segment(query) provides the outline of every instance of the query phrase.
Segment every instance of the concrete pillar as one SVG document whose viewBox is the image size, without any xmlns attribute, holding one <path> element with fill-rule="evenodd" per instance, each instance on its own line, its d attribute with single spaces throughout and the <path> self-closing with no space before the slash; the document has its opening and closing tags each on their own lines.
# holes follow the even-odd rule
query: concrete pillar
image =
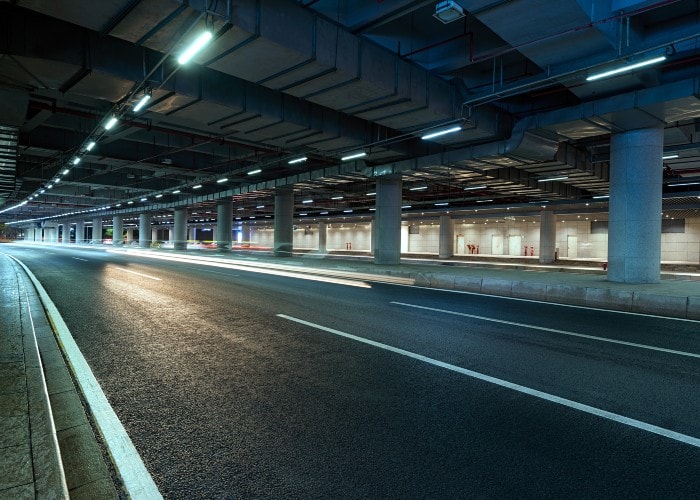
<svg viewBox="0 0 700 500">
<path fill-rule="evenodd" d="M 188 227 L 188 234 L 187 238 L 188 240 L 196 242 L 197 236 L 197 230 L 196 226 L 193 225 Z"/>
<path fill-rule="evenodd" d="M 83 221 L 76 221 L 75 236 L 75 243 L 78 244 L 84 244 L 85 240 L 85 222 Z"/>
<path fill-rule="evenodd" d="M 149 248 L 151 243 L 151 215 L 148 213 L 143 213 L 139 215 L 139 248 Z"/>
<path fill-rule="evenodd" d="M 376 233 L 376 224 L 374 218 L 370 223 L 370 253 L 373 257 L 375 255 Z"/>
<path fill-rule="evenodd" d="M 241 227 L 241 238 L 242 248 L 246 248 L 250 247 L 251 239 L 251 229 L 250 225 L 244 223 Z"/>
<path fill-rule="evenodd" d="M 168 241 L 172 242 L 174 239 L 174 230 L 171 226 L 168 230 Z"/>
<path fill-rule="evenodd" d="M 61 230 L 61 236 L 60 234 L 62 244 L 69 244 L 71 239 L 70 236 L 71 222 L 63 222 Z M 56 237 L 58 241 L 59 234 L 58 236 L 59 230 L 56 226 Z"/>
<path fill-rule="evenodd" d="M 151 240 L 152 242 L 156 242 L 159 241 L 158 232 L 158 228 L 155 228 L 155 227 L 151 229 Z"/>
<path fill-rule="evenodd" d="M 134 240 L 133 234 L 134 230 L 133 228 L 127 228 L 126 233 L 126 242 L 127 244 L 131 244 Z"/>
<path fill-rule="evenodd" d="M 186 250 L 187 246 L 187 208 L 183 207 L 174 209 L 174 227 L 173 232 L 174 250 Z"/>
<path fill-rule="evenodd" d="M 449 215 L 440 215 L 439 240 L 439 253 L 438 257 L 441 259 L 451 258 L 454 254 L 454 222 Z"/>
<path fill-rule="evenodd" d="M 102 221 L 101 217 L 94 217 L 92 223 L 92 240 L 96 243 L 101 244 L 103 240 L 103 228 Z"/>
<path fill-rule="evenodd" d="M 285 186 L 276 189 L 275 197 L 274 218 L 274 255 L 277 257 L 291 257 L 293 248 L 293 217 L 294 205 L 293 190 L 292 186 Z"/>
<path fill-rule="evenodd" d="M 218 251 L 223 252 L 231 251 L 232 239 L 233 205 L 231 199 L 221 200 L 217 203 L 217 224 L 216 239 Z"/>
<path fill-rule="evenodd" d="M 319 237 L 318 242 L 318 251 L 321 253 L 327 253 L 327 222 L 319 222 L 318 229 L 318 233 Z"/>
<path fill-rule="evenodd" d="M 377 239 L 374 260 L 375 264 L 400 264 L 401 238 L 401 207 L 402 181 L 400 176 L 379 176 L 376 186 L 376 233 Z"/>
<path fill-rule="evenodd" d="M 545 209 L 540 212 L 540 239 L 539 262 L 543 264 L 549 264 L 555 262 L 556 244 L 556 217 L 552 210 Z"/>
<path fill-rule="evenodd" d="M 664 133 L 663 127 L 657 127 L 630 131 L 613 135 L 611 139 L 610 191 L 608 233 L 608 281 L 632 283 L 658 283 L 660 279 L 662 190 L 662 160 Z"/>
<path fill-rule="evenodd" d="M 113 246 L 123 246 L 123 217 L 120 215 L 114 215 L 113 218 Z"/>
</svg>

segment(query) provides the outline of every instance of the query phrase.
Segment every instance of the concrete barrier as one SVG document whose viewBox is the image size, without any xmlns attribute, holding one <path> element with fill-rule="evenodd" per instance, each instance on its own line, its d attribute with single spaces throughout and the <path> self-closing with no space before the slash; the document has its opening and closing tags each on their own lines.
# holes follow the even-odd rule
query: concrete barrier
<svg viewBox="0 0 700 500">
<path fill-rule="evenodd" d="M 625 311 L 632 311 L 632 305 L 633 292 L 625 290 L 618 290 L 595 288 L 586 288 L 586 296 L 585 301 L 587 306 L 592 307 Z"/>
<path fill-rule="evenodd" d="M 632 311 L 649 314 L 655 314 L 665 316 L 670 316 L 686 318 L 688 310 L 688 297 L 674 296 L 635 292 L 633 296 Z"/>
</svg>

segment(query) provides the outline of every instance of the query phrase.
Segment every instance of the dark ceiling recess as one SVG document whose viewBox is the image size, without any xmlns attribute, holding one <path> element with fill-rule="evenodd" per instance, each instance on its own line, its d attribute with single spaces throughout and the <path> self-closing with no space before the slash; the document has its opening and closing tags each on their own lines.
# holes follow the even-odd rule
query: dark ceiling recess
<svg viewBox="0 0 700 500">
<path fill-rule="evenodd" d="M 146 210 L 165 213 L 177 206 L 212 207 L 218 198 L 230 198 L 245 211 L 272 197 L 275 188 L 292 184 L 304 213 L 332 218 L 352 209 L 352 217 L 371 216 L 375 198 L 367 195 L 379 175 L 401 174 L 406 217 L 427 212 L 531 212 L 545 202 L 562 210 L 606 210 L 608 188 L 610 135 L 636 127 L 665 125 L 665 158 L 658 174 L 664 178 L 665 210 L 696 210 L 700 192 L 700 100 L 697 96 L 700 27 L 697 1 L 652 1 L 596 2 L 595 12 L 576 0 L 549 1 L 547 9 L 529 9 L 528 2 L 325 0 L 238 0 L 234 1 L 118 0 L 107 2 L 49 2 L 22 0 L 0 4 L 0 222 L 32 221 L 77 212 L 105 215 Z M 590 82 L 587 76 L 661 56 L 666 58 L 656 64 Z M 186 64 L 177 62 L 194 39 L 208 29 L 213 39 Z M 606 10 L 600 4 L 624 5 L 624 10 Z M 366 155 L 348 162 L 341 159 L 358 152 Z M 301 197 L 315 200 L 313 205 L 301 205 Z M 453 130 L 426 140 L 423 136 Z"/>
</svg>

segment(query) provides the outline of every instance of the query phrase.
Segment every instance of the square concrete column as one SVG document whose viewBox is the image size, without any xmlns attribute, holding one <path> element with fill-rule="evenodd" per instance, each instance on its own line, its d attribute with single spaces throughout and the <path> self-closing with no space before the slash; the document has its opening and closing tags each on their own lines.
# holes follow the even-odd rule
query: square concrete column
<svg viewBox="0 0 700 500">
<path fill-rule="evenodd" d="M 174 248 L 176 250 L 186 250 L 187 246 L 187 208 L 176 208 L 174 211 L 174 226 L 173 230 Z"/>
<path fill-rule="evenodd" d="M 151 215 L 148 213 L 143 213 L 139 215 L 139 248 L 149 248 L 151 243 Z"/>
<path fill-rule="evenodd" d="M 98 244 L 102 244 L 103 238 L 103 226 L 101 217 L 95 217 L 92 221 L 92 240 Z"/>
<path fill-rule="evenodd" d="M 221 200 L 217 202 L 217 221 L 216 232 L 217 250 L 221 252 L 227 252 L 231 250 L 232 242 L 233 206 L 231 199 Z"/>
<path fill-rule="evenodd" d="M 151 240 L 152 242 L 156 242 L 159 241 L 158 234 L 158 228 L 152 228 L 151 231 Z"/>
<path fill-rule="evenodd" d="M 318 227 L 318 249 L 319 253 L 327 253 L 327 222 L 319 222 Z"/>
<path fill-rule="evenodd" d="M 632 283 L 658 283 L 660 279 L 662 187 L 664 128 L 658 127 L 635 130 L 613 135 L 611 139 L 610 189 L 608 235 L 608 281 Z"/>
<path fill-rule="evenodd" d="M 174 230 L 172 227 L 168 229 L 168 241 L 172 242 L 174 239 Z"/>
<path fill-rule="evenodd" d="M 540 212 L 540 243 L 539 262 L 545 264 L 552 263 L 555 261 L 556 245 L 556 218 L 554 213 L 550 210 L 545 209 Z"/>
<path fill-rule="evenodd" d="M 454 222 L 449 215 L 440 215 L 439 240 L 439 258 L 444 259 L 452 257 L 454 254 Z"/>
<path fill-rule="evenodd" d="M 250 225 L 244 223 L 241 227 L 241 243 L 243 248 L 249 248 L 251 243 L 251 229 Z"/>
<path fill-rule="evenodd" d="M 126 233 L 126 243 L 129 244 L 134 240 L 133 234 L 134 230 L 133 228 L 127 228 Z"/>
<path fill-rule="evenodd" d="M 113 218 L 113 237 L 112 241 L 114 246 L 123 246 L 123 217 L 120 215 L 114 215 Z"/>
<path fill-rule="evenodd" d="M 401 238 L 401 211 L 402 189 L 402 180 L 400 176 L 379 176 L 376 186 L 376 227 L 375 232 L 377 239 L 374 260 L 375 264 L 400 264 Z"/>
<path fill-rule="evenodd" d="M 61 231 L 61 236 L 60 236 L 62 245 L 63 244 L 69 244 L 71 239 L 70 236 L 71 222 L 65 222 L 62 224 Z M 56 229 L 57 235 L 58 238 L 58 226 Z"/>
<path fill-rule="evenodd" d="M 277 257 L 288 257 L 292 256 L 293 244 L 293 217 L 294 205 L 293 190 L 292 186 L 286 186 L 276 189 L 275 197 L 274 218 L 274 255 Z"/>
<path fill-rule="evenodd" d="M 85 222 L 83 221 L 76 221 L 75 238 L 75 243 L 78 244 L 83 244 L 85 241 Z"/>
</svg>

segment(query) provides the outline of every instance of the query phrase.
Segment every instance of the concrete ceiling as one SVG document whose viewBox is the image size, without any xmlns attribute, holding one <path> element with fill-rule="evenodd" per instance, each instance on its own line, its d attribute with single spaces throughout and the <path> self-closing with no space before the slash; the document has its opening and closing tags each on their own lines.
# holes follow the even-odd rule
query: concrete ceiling
<svg viewBox="0 0 700 500">
<path fill-rule="evenodd" d="M 526 213 L 546 202 L 562 212 L 593 206 L 604 211 L 606 202 L 594 197 L 608 194 L 609 135 L 643 126 L 665 125 L 665 153 L 680 155 L 663 162 L 665 209 L 678 211 L 697 209 L 700 177 L 700 1 L 568 0 L 457 0 L 467 15 L 446 25 L 434 18 L 436 1 L 417 0 L 297 0 L 119 0 L 85 1 L 0 0 L 0 223 L 80 214 L 109 215 L 147 210 L 163 213 L 183 204 L 210 210 L 220 198 L 234 199 L 241 219 L 272 214 L 256 208 L 266 199 L 270 208 L 275 187 L 294 184 L 299 212 L 315 216 L 371 216 L 373 183 L 379 175 L 401 174 L 407 215 L 439 211 L 496 213 L 507 209 Z M 668 59 L 653 67 L 589 83 L 588 74 L 663 53 Z M 197 33 L 207 27 L 215 32 L 213 43 L 182 67 L 175 60 Z M 428 141 L 421 140 L 422 134 L 459 124 L 462 131 Z M 141 112 L 132 109 L 146 89 L 153 97 Z M 359 161 L 341 161 L 342 156 L 362 150 L 368 154 Z M 102 125 L 113 112 L 121 118 L 108 132 Z M 289 164 L 300 155 L 308 158 L 305 162 Z M 92 139 L 97 143 L 89 153 L 84 150 Z M 552 176 L 563 180 L 542 182 Z"/>
</svg>

